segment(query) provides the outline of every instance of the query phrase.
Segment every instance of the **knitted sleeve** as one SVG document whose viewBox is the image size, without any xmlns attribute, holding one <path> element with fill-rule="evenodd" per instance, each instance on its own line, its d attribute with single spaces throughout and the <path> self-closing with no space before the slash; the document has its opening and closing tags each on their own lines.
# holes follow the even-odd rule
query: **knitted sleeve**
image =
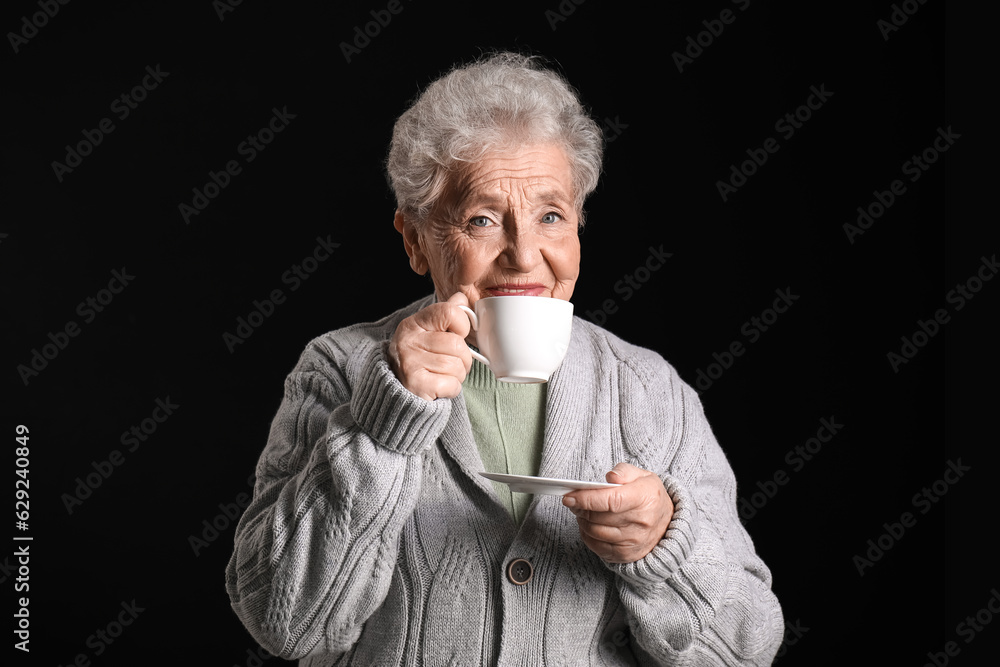
<svg viewBox="0 0 1000 667">
<path fill-rule="evenodd" d="M 336 654 L 348 651 L 357 640 L 364 623 L 386 597 L 396 561 L 399 537 L 420 491 L 422 452 L 433 443 L 449 418 L 451 401 L 424 401 L 404 389 L 388 367 L 381 344 L 365 340 L 340 356 L 334 345 L 320 353 L 313 344 L 286 381 L 283 400 L 272 424 L 268 442 L 259 460 L 254 497 L 237 526 L 234 552 L 226 570 L 226 584 L 233 608 L 254 639 L 272 654 L 289 659 L 300 658 L 315 650 Z"/>
<path fill-rule="evenodd" d="M 706 419 L 698 396 L 660 356 L 650 353 L 646 359 L 629 359 L 621 368 L 619 381 L 623 438 L 636 463 L 658 473 L 676 507 L 666 535 L 647 556 L 633 563 L 606 565 L 618 575 L 619 595 L 628 613 L 634 643 L 657 664 L 682 666 L 713 665 L 770 665 L 782 640 L 784 625 L 780 604 L 771 590 L 771 573 L 755 552 L 752 541 L 738 519 L 735 476 Z"/>
</svg>

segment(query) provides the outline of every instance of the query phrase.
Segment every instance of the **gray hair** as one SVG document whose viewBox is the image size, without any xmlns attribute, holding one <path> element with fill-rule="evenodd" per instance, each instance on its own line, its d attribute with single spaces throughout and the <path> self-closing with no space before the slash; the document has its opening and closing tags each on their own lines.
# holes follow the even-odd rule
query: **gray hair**
<svg viewBox="0 0 1000 667">
<path fill-rule="evenodd" d="M 596 188 L 601 170 L 603 138 L 600 128 L 583 108 L 576 92 L 561 75 L 540 65 L 536 57 L 501 51 L 466 66 L 456 67 L 432 83 L 396 121 L 386 165 L 387 176 L 396 198 L 397 208 L 420 222 L 426 219 L 446 187 L 448 177 L 464 164 L 474 162 L 495 151 L 509 150 L 533 143 L 554 143 L 564 150 L 571 166 L 574 203 L 583 223 L 583 201 Z"/>
</svg>

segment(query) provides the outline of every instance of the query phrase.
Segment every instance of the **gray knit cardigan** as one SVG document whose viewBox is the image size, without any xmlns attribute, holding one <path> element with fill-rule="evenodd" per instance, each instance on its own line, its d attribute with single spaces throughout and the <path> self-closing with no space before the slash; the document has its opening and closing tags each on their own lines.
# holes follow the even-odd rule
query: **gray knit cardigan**
<svg viewBox="0 0 1000 667">
<path fill-rule="evenodd" d="M 385 347 L 400 320 L 433 301 L 428 297 L 379 321 L 336 330 L 312 341 L 287 379 L 283 399 L 256 469 L 255 496 L 239 522 L 225 579 L 232 606 L 249 632 L 267 651 L 309 667 L 332 665 L 770 665 L 783 636 L 783 614 L 771 588 L 771 576 L 737 517 L 735 477 L 704 416 L 698 396 L 657 353 L 628 344 L 587 321 L 575 318 L 570 350 L 548 385 L 541 476 L 599 481 L 620 460 L 658 473 L 676 507 L 667 534 L 647 557 L 630 564 L 605 564 L 583 544 L 574 515 L 555 496 L 536 496 L 522 525 L 517 528 L 486 478 L 462 397 L 427 402 L 403 388 L 386 363 Z M 515 558 L 531 563 L 531 580 L 520 586 L 508 579 L 505 568 Z"/>
</svg>

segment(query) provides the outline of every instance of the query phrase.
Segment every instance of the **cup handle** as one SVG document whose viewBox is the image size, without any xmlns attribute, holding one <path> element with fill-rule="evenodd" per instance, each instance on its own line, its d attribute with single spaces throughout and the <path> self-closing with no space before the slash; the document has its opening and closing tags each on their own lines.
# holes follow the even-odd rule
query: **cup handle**
<svg viewBox="0 0 1000 667">
<path fill-rule="evenodd" d="M 473 330 L 478 331 L 478 318 L 475 312 L 467 306 L 461 305 L 457 306 L 468 314 L 472 325 Z M 490 367 L 490 361 L 484 356 L 470 347 L 470 352 L 474 358 L 480 361 L 488 367 Z"/>
</svg>

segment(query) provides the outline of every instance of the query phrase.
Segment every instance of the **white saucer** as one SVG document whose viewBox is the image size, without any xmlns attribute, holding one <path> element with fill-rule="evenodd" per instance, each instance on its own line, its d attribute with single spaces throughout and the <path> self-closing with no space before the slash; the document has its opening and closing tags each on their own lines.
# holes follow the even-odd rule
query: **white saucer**
<svg viewBox="0 0 1000 667">
<path fill-rule="evenodd" d="M 507 484 L 512 491 L 530 494 L 561 496 L 574 490 L 610 488 L 620 486 L 620 484 L 604 483 L 520 475 L 480 472 L 482 476 L 492 480 Z"/>
</svg>

